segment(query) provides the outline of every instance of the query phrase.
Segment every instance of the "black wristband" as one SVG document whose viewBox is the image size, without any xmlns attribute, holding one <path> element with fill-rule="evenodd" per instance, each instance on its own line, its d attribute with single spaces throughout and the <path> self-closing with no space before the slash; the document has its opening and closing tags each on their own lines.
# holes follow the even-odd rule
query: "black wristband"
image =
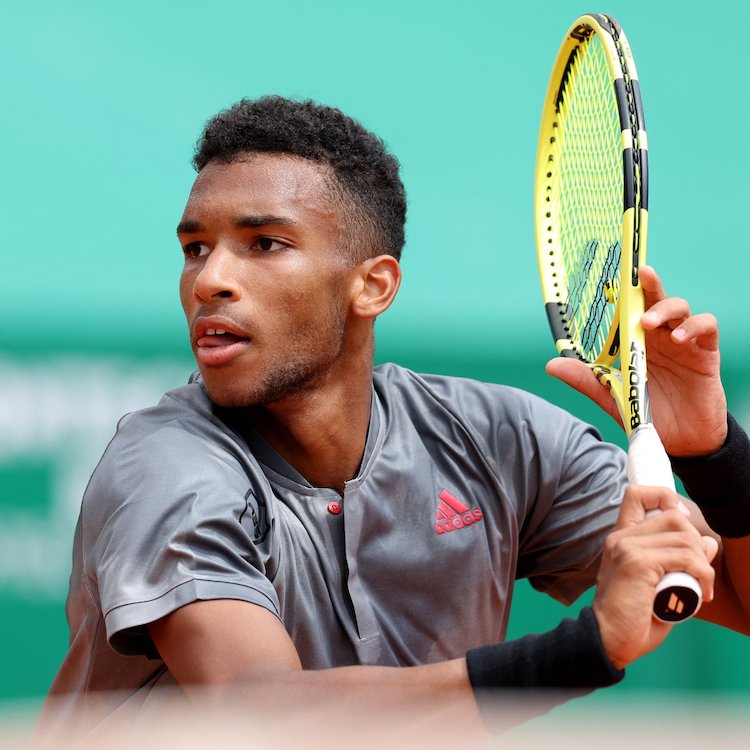
<svg viewBox="0 0 750 750">
<path fill-rule="evenodd" d="M 705 456 L 685 458 L 670 456 L 673 470 L 682 482 L 686 492 L 699 507 L 712 530 L 724 537 L 737 538 L 750 535 L 750 437 L 729 413 L 727 423 L 728 429 L 727 436 L 723 446 L 715 452 Z"/>
<path fill-rule="evenodd" d="M 618 670 L 612 664 L 603 647 L 596 618 L 591 607 L 585 607 L 577 619 L 566 618 L 554 629 L 542 634 L 531 634 L 512 641 L 475 648 L 468 651 L 466 657 L 470 681 L 474 688 L 577 689 L 583 688 L 592 690 L 618 683 L 624 677 L 624 670 Z"/>
<path fill-rule="evenodd" d="M 541 634 L 531 634 L 516 640 L 469 650 L 466 655 L 469 678 L 485 723 L 491 731 L 504 730 L 530 716 L 518 713 L 514 701 L 519 698 L 531 698 L 535 703 L 524 708 L 536 714 L 544 713 L 565 700 L 589 693 L 595 689 L 612 685 L 623 679 L 626 671 L 615 669 L 604 649 L 597 621 L 591 607 L 585 607 L 577 619 L 565 618 L 554 630 Z M 508 697 L 512 698 L 514 717 L 510 717 L 503 709 Z M 499 692 L 502 704 L 497 701 Z M 544 700 L 538 700 L 543 692 Z"/>
</svg>

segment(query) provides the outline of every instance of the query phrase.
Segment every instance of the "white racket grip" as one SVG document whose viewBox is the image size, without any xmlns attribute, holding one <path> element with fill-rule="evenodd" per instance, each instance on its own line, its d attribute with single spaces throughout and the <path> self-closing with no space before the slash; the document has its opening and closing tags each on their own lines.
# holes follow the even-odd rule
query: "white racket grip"
<svg viewBox="0 0 750 750">
<path fill-rule="evenodd" d="M 627 461 L 627 474 L 629 482 L 636 485 L 661 486 L 675 491 L 675 484 L 670 462 L 662 443 L 653 425 L 646 422 L 637 428 L 630 437 Z M 670 572 L 663 577 L 655 589 L 654 616 L 663 622 L 678 622 L 692 617 L 700 608 L 702 601 L 702 591 L 698 582 L 693 576 L 683 572 Z M 647 517 L 660 512 L 659 510 L 647 511 Z"/>
<path fill-rule="evenodd" d="M 670 462 L 668 457 L 654 426 L 648 422 L 636 428 L 630 437 L 627 461 L 627 474 L 629 482 L 636 485 L 656 486 L 665 487 L 675 491 L 675 484 Z"/>
</svg>

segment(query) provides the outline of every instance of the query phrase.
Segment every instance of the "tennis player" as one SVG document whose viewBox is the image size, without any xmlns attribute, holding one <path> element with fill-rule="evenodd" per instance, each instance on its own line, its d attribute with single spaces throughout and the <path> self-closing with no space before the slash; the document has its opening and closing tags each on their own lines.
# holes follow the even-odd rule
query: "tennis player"
<svg viewBox="0 0 750 750">
<path fill-rule="evenodd" d="M 461 716 L 461 732 L 482 732 L 493 719 L 484 697 L 504 688 L 522 695 L 553 689 L 576 695 L 619 682 L 629 664 L 661 643 L 671 627 L 651 617 L 655 586 L 667 570 L 684 570 L 700 581 L 705 602 L 698 616 L 748 633 L 750 508 L 747 437 L 728 413 L 720 379 L 717 322 L 711 315 L 692 315 L 685 301 L 667 297 L 655 272 L 646 270 L 652 408 L 657 427 L 695 504 L 663 488 L 626 487 L 623 452 L 571 415 L 523 391 L 464 379 L 417 374 L 392 363 L 373 367 L 374 321 L 391 305 L 399 288 L 406 202 L 397 162 L 378 138 L 334 108 L 272 97 L 241 102 L 208 122 L 193 159 L 198 173 L 177 230 L 185 260 L 179 289 L 198 370 L 188 384 L 166 394 L 157 406 L 124 417 L 85 491 L 77 532 L 67 613 L 71 632 L 70 649 L 52 686 L 43 723 L 82 737 L 116 720 L 138 721 L 166 685 L 202 696 L 198 688 L 232 686 L 227 692 L 256 712 L 303 703 L 344 712 L 357 705 L 372 714 L 406 706 L 417 715 Z M 582 608 L 552 631 L 505 642 L 514 582 L 520 578 L 567 605 L 596 584 L 593 606 Z M 609 409 L 609 402 L 586 367 L 555 361 L 548 369 Z M 645 518 L 652 507 L 666 512 Z"/>
</svg>

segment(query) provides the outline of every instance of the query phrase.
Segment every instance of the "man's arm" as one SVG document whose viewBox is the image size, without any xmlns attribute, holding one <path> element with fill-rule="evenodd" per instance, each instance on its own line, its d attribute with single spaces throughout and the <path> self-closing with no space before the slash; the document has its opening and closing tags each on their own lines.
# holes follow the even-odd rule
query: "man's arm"
<svg viewBox="0 0 750 750">
<path fill-rule="evenodd" d="M 229 688 L 228 694 L 259 715 L 283 718 L 290 705 L 323 722 L 345 715 L 365 722 L 375 716 L 407 722 L 417 719 L 420 726 L 445 728 L 444 716 L 462 716 L 460 726 L 454 728 L 465 741 L 467 734 L 481 734 L 485 725 L 504 730 L 536 713 L 543 713 L 562 700 L 617 682 L 624 675 L 620 670 L 660 644 L 670 627 L 651 618 L 653 587 L 665 570 L 684 569 L 700 580 L 707 601 L 712 595 L 713 570 L 708 562 L 713 542 L 703 538 L 677 509 L 678 497 L 660 488 L 631 488 L 626 495 L 616 536 L 606 547 L 593 609 L 585 608 L 577 620 L 567 619 L 552 631 L 470 650 L 466 657 L 415 667 L 350 666 L 303 671 L 296 649 L 279 618 L 260 606 L 233 600 L 197 601 L 147 626 L 162 658 L 178 683 L 203 701 L 206 688 Z M 531 699 L 531 714 L 520 712 L 516 701 L 510 713 L 500 710 L 509 693 L 516 699 Z M 641 523 L 647 509 L 660 506 L 665 512 Z M 484 698 L 493 694 L 502 696 L 499 705 Z M 533 702 L 543 693 L 546 699 L 540 705 Z"/>
<path fill-rule="evenodd" d="M 267 609 L 243 601 L 222 599 L 194 602 L 149 625 L 149 632 L 161 656 L 178 683 L 203 706 L 208 691 L 220 702 L 227 698 L 240 703 L 255 716 L 265 717 L 282 725 L 291 712 L 308 716 L 319 728 L 345 717 L 355 725 L 366 727 L 373 720 L 406 722 L 417 716 L 420 724 L 433 718 L 436 726 L 445 729 L 444 716 L 461 716 L 461 737 L 481 736 L 483 728 L 464 658 L 416 667 L 349 666 L 316 670 L 303 670 L 296 649 L 280 620 Z"/>
<path fill-rule="evenodd" d="M 716 569 L 715 596 L 713 601 L 704 603 L 696 616 L 700 618 L 726 627 L 746 635 L 750 635 L 750 536 L 737 539 L 721 537 L 711 530 L 705 522 L 698 507 L 692 504 L 692 517 L 697 528 L 705 534 L 712 534 L 719 544 L 719 550 L 713 562 Z"/>
<path fill-rule="evenodd" d="M 437 663 L 411 667 L 349 666 L 303 671 L 295 648 L 279 619 L 264 608 L 234 599 L 194 602 L 149 625 L 149 631 L 170 672 L 201 711 L 218 706 L 223 713 L 242 712 L 292 735 L 300 725 L 309 733 L 321 733 L 341 742 L 356 736 L 376 734 L 411 746 L 412 738 L 421 747 L 450 747 L 491 732 L 504 731 L 570 698 L 618 681 L 623 675 L 612 664 L 602 646 L 595 617 L 587 607 L 577 620 L 567 619 L 551 632 L 527 636 L 516 641 L 471 650 L 467 656 Z"/>
</svg>

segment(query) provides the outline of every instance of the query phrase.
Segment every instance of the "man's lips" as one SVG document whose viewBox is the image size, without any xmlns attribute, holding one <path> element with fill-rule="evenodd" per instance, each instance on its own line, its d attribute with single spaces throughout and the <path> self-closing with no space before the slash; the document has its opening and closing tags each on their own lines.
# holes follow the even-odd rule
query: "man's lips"
<svg viewBox="0 0 750 750">
<path fill-rule="evenodd" d="M 241 354 L 251 343 L 251 338 L 222 319 L 200 319 L 195 322 L 193 329 L 196 357 L 199 363 L 211 366 L 217 366 L 226 364 Z"/>
<path fill-rule="evenodd" d="M 248 337 L 240 336 L 236 334 L 224 331 L 221 329 L 215 329 L 215 333 L 210 330 L 204 335 L 197 339 L 196 343 L 198 347 L 216 347 L 225 346 L 242 341 L 249 341 Z"/>
</svg>

